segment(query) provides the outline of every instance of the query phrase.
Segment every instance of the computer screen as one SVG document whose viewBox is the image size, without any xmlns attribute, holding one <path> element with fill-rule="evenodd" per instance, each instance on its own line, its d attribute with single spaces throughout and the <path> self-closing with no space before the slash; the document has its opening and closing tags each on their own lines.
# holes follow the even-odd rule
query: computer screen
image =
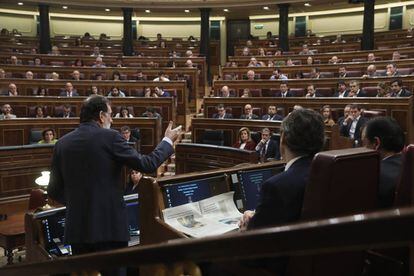
<svg viewBox="0 0 414 276">
<path fill-rule="evenodd" d="M 239 171 L 236 175 L 232 175 L 233 187 L 236 193 L 236 204 L 239 209 L 248 210 L 255 210 L 257 206 L 259 200 L 261 188 L 263 183 L 268 179 L 279 172 L 279 171 L 274 168 L 269 168 L 265 169 L 254 170 L 244 171 Z"/>
<path fill-rule="evenodd" d="M 40 221 L 42 225 L 43 235 L 45 246 L 45 250 L 50 254 L 56 256 L 62 256 L 71 254 L 71 249 L 70 245 L 64 244 L 64 232 L 65 224 L 66 208 L 62 207 L 37 213 L 34 217 Z"/>
<path fill-rule="evenodd" d="M 139 235 L 140 226 L 139 221 L 139 207 L 138 194 L 130 194 L 132 195 L 128 195 L 124 196 L 125 204 L 126 204 L 129 227 L 130 236 L 134 236 Z"/>
<path fill-rule="evenodd" d="M 191 181 L 165 185 L 162 187 L 164 198 L 166 208 L 173 207 L 181 205 L 192 202 L 195 202 L 229 191 L 225 175 L 221 175 L 219 176 L 201 179 L 196 179 Z"/>
<path fill-rule="evenodd" d="M 45 245 L 45 249 L 50 255 L 59 256 L 71 255 L 71 246 L 64 243 L 64 234 L 66 210 L 66 207 L 62 207 L 35 213 L 34 218 L 40 221 L 42 225 L 43 237 Z M 133 194 L 124 196 L 124 199 L 127 210 L 128 221 L 131 238 L 139 235 L 139 215 L 138 208 L 139 204 L 138 199 L 138 194 Z"/>
</svg>

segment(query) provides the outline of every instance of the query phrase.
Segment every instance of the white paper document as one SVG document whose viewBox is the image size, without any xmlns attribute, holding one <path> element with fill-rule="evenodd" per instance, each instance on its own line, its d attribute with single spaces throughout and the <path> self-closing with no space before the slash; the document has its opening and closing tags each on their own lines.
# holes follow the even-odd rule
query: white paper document
<svg viewBox="0 0 414 276">
<path fill-rule="evenodd" d="M 222 234 L 228 232 L 238 229 L 238 223 L 242 215 L 235 206 L 233 199 L 234 192 L 228 192 L 207 199 L 170 208 L 164 209 L 163 212 L 164 221 L 172 227 L 181 232 L 193 237 L 202 237 Z"/>
</svg>

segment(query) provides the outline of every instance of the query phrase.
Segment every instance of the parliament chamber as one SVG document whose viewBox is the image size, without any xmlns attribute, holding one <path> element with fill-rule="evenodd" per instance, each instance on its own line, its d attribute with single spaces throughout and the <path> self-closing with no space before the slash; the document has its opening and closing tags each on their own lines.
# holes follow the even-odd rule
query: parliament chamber
<svg viewBox="0 0 414 276">
<path fill-rule="evenodd" d="M 414 188 L 414 1 L 327 1 L 179 0 L 96 1 L 92 0 L 50 1 L 31 0 L 19 2 L 0 1 L 0 244 L 4 251 L 0 256 L 0 275 L 99 275 L 164 275 L 314 275 L 397 276 L 414 275 Z M 79 128 L 86 103 L 92 98 L 106 96 L 112 111 L 110 127 L 121 135 L 140 154 L 151 156 L 166 139 L 170 122 L 181 127 L 181 137 L 173 141 L 174 152 L 154 173 L 142 173 L 132 192 L 127 192 L 134 172 L 114 155 L 111 169 L 117 169 L 124 194 L 121 204 L 126 211 L 130 238 L 127 247 L 86 254 L 74 254 L 73 249 L 65 240 L 65 223 L 70 209 L 45 191 L 58 154 L 55 143 Z M 233 231 L 221 232 L 203 220 L 214 208 L 228 214 L 224 201 L 208 204 L 214 197 L 228 194 L 239 217 L 219 221 Z M 174 228 L 171 219 L 197 234 L 192 235 Z M 91 167 L 86 160 L 79 160 L 87 173 Z M 193 215 L 195 207 L 200 208 L 200 217 Z M 178 210 L 170 218 L 168 210 Z"/>
</svg>

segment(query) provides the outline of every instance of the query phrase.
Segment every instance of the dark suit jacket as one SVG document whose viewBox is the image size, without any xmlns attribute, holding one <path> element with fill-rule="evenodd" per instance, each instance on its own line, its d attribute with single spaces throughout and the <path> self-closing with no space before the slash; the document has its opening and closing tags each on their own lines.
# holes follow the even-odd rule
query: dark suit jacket
<svg viewBox="0 0 414 276">
<path fill-rule="evenodd" d="M 256 143 L 252 140 L 251 140 L 247 142 L 246 143 L 244 150 L 249 150 L 254 151 L 256 146 Z M 233 146 L 235 148 L 239 148 L 241 144 L 241 142 L 240 141 L 236 142 Z"/>
<path fill-rule="evenodd" d="M 286 96 L 287 97 L 293 97 L 294 96 L 292 92 L 289 90 L 288 89 Z M 282 93 L 280 92 L 281 93 L 277 93 L 276 97 L 282 97 Z"/>
<path fill-rule="evenodd" d="M 173 152 L 173 148 L 168 142 L 162 141 L 150 155 L 140 155 L 136 150 L 129 146 L 123 137 L 115 130 L 101 128 L 96 122 L 80 123 L 79 128 L 65 135 L 56 143 L 53 154 L 50 181 L 48 188 L 48 195 L 67 206 L 66 213 L 65 238 L 67 243 L 71 244 L 75 243 L 79 244 L 115 241 L 125 242 L 129 240 L 128 224 L 125 204 L 123 200 L 124 188 L 121 182 L 121 173 L 124 165 L 136 170 L 146 173 L 154 172 Z"/>
<path fill-rule="evenodd" d="M 367 97 L 367 96 L 366 92 L 362 89 L 360 89 L 358 95 L 357 93 L 357 97 Z"/>
<path fill-rule="evenodd" d="M 231 119 L 233 118 L 232 114 L 226 112 L 224 116 L 224 119 Z M 219 114 L 218 113 L 214 113 L 216 114 L 213 114 L 213 118 L 219 119 L 217 118 L 219 118 Z"/>
<path fill-rule="evenodd" d="M 76 117 L 75 113 L 74 112 L 70 112 L 69 118 L 70 117 Z M 64 113 L 61 113 L 57 116 L 60 117 L 64 117 Z"/>
<path fill-rule="evenodd" d="M 356 141 L 360 141 L 361 139 L 361 131 L 363 126 L 367 123 L 368 119 L 362 116 L 361 116 L 356 125 L 354 136 L 354 140 Z M 340 127 L 340 132 L 342 136 L 349 137 L 349 133 L 352 123 L 352 122 L 345 125 L 341 124 Z"/>
<path fill-rule="evenodd" d="M 269 143 L 266 151 L 265 156 L 266 159 L 271 158 L 280 159 L 280 152 L 278 143 L 271 139 L 270 139 L 268 143 Z M 260 156 L 263 148 L 263 146 L 262 144 L 257 152 Z"/>
<path fill-rule="evenodd" d="M 399 179 L 401 173 L 402 167 L 402 154 L 397 154 L 385 159 L 381 161 L 380 172 L 380 180 L 378 194 L 378 201 L 381 208 L 387 208 L 392 207 L 394 200 L 394 196 L 395 188 Z"/>
<path fill-rule="evenodd" d="M 272 116 L 270 120 L 274 120 L 281 121 L 283 120 L 283 117 L 278 114 L 276 114 Z M 268 114 L 262 116 L 262 120 L 269 120 L 270 115 Z"/>
<path fill-rule="evenodd" d="M 350 90 L 346 90 L 344 94 L 344 97 L 348 97 L 349 91 Z M 339 97 L 339 91 L 336 91 L 334 95 L 332 96 L 335 97 Z"/>
<path fill-rule="evenodd" d="M 62 91 L 59 96 L 61 96 L 66 97 L 67 96 L 67 92 L 66 91 Z M 76 90 L 73 90 L 72 92 L 72 96 L 79 96 L 79 95 Z"/>
<path fill-rule="evenodd" d="M 248 225 L 248 229 L 253 229 L 265 227 L 296 221 L 300 218 L 304 195 L 306 185 L 307 185 L 312 158 L 308 157 L 304 157 L 295 161 L 288 170 L 272 177 L 265 181 L 262 186 L 258 205 L 255 214 L 250 221 Z"/>
<path fill-rule="evenodd" d="M 409 97 L 413 94 L 411 92 L 405 89 L 402 89 L 401 93 L 400 94 L 396 93 L 392 93 L 391 96 L 392 97 Z"/>
<path fill-rule="evenodd" d="M 255 114 L 252 114 L 251 119 L 254 120 L 259 119 L 259 116 Z M 240 119 L 248 119 L 246 114 L 242 114 L 240 117 Z"/>
</svg>

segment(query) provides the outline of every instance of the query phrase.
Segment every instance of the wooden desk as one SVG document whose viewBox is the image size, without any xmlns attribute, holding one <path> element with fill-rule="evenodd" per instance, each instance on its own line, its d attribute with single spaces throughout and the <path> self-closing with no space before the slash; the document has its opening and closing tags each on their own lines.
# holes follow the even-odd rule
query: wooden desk
<svg viewBox="0 0 414 276">
<path fill-rule="evenodd" d="M 7 264 L 13 264 L 13 249 L 24 246 L 25 242 L 24 219 L 25 212 L 21 212 L 23 213 L 18 213 L 9 215 L 6 220 L 0 221 L 0 247 L 3 247 L 5 250 L 7 258 Z"/>
</svg>

